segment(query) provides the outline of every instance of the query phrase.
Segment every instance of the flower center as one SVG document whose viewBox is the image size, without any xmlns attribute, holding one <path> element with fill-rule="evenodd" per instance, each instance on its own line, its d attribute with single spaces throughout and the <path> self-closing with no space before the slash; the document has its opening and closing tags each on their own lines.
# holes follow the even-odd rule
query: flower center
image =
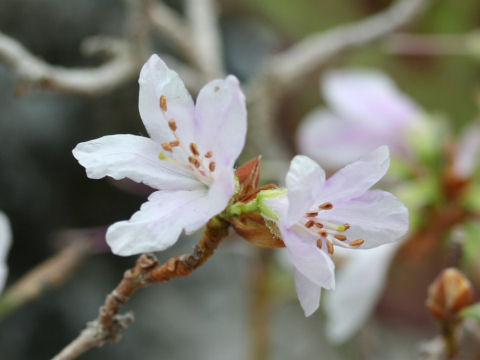
<svg viewBox="0 0 480 360">
<path fill-rule="evenodd" d="M 177 125 L 175 119 L 172 118 L 168 121 L 168 125 L 173 135 L 175 140 L 168 142 L 163 142 L 161 145 L 165 152 L 161 152 L 159 155 L 160 160 L 166 161 L 191 171 L 199 181 L 209 186 L 214 180 L 214 174 L 216 167 L 216 163 L 212 160 L 213 152 L 209 151 L 202 155 L 199 151 L 196 143 L 192 142 L 187 146 L 179 137 L 177 131 Z M 172 158 L 174 148 L 179 148 L 186 156 L 188 163 Z M 162 95 L 159 102 L 160 108 L 163 112 L 165 114 L 167 110 L 167 102 L 166 97 Z M 170 156 L 166 155 L 170 153 Z"/>
<path fill-rule="evenodd" d="M 321 249 L 325 245 L 329 254 L 334 254 L 334 244 L 344 247 L 350 246 L 351 247 L 358 247 L 366 241 L 360 238 L 353 241 L 347 238 L 347 232 L 350 228 L 350 224 L 337 224 L 327 221 L 321 219 L 321 212 L 331 210 L 333 206 L 332 202 L 327 202 L 318 206 L 318 208 L 306 213 L 299 223 L 310 233 L 319 238 L 316 243 L 317 247 Z"/>
</svg>

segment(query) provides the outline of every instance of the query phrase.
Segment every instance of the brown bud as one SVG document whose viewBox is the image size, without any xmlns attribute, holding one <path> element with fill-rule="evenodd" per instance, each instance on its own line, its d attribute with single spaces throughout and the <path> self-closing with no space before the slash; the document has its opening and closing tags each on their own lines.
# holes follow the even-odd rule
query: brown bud
<svg viewBox="0 0 480 360">
<path fill-rule="evenodd" d="M 259 180 L 260 172 L 260 168 L 261 156 L 258 156 L 239 167 L 235 172 L 240 184 L 240 190 L 238 194 L 238 200 L 243 200 L 249 196 L 257 188 Z"/>
<path fill-rule="evenodd" d="M 253 213 L 242 214 L 242 215 L 230 218 L 229 220 L 236 232 L 246 240 L 251 243 L 258 246 L 268 248 L 281 248 L 285 247 L 284 242 L 278 237 L 274 233 L 267 225 L 261 215 Z"/>
<path fill-rule="evenodd" d="M 466 278 L 464 274 L 455 268 L 447 268 L 441 272 L 429 287 L 428 292 L 428 297 L 426 303 L 427 308 L 436 319 L 442 322 L 451 322 L 455 321 L 460 310 L 472 303 L 474 299 L 473 287 L 469 280 Z"/>
</svg>

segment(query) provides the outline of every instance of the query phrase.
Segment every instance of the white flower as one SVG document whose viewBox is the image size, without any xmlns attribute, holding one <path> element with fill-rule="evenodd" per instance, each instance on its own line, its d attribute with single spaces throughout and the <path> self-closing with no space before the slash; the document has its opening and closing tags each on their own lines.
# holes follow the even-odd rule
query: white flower
<svg viewBox="0 0 480 360">
<path fill-rule="evenodd" d="M 383 292 L 391 261 L 402 242 L 391 243 L 372 249 L 361 251 L 355 251 L 339 248 L 338 255 L 346 257 L 346 263 L 336 272 L 336 289 L 327 293 L 324 304 L 327 316 L 326 328 L 328 338 L 336 343 L 341 343 L 347 340 L 360 329 L 370 316 Z"/>
<path fill-rule="evenodd" d="M 0 293 L 5 285 L 6 278 L 8 273 L 8 269 L 6 261 L 7 259 L 7 254 L 10 247 L 11 239 L 11 232 L 10 225 L 8 219 L 4 213 L 0 211 Z"/>
<path fill-rule="evenodd" d="M 334 264 L 330 257 L 334 252 L 334 246 L 360 250 L 372 248 L 398 240 L 408 231 L 408 210 L 403 203 L 389 192 L 369 189 L 385 175 L 390 163 L 388 147 L 383 146 L 341 169 L 329 178 L 325 180 L 325 172 L 320 166 L 306 156 L 296 156 L 292 161 L 286 177 L 287 194 L 265 198 L 264 203 L 278 218 L 270 217 L 276 222 L 294 267 L 295 283 L 299 300 L 307 317 L 318 309 L 322 287 L 328 290 L 335 288 Z"/>
<path fill-rule="evenodd" d="M 77 145 L 73 152 L 74 156 L 86 169 L 88 177 L 95 179 L 109 176 L 115 179 L 129 178 L 137 182 L 141 182 L 159 190 L 150 195 L 149 199 L 129 220 L 115 223 L 107 230 L 107 241 L 115 254 L 124 256 L 152 251 L 164 250 L 174 244 L 183 230 L 190 233 L 202 226 L 213 216 L 225 209 L 235 190 L 234 164 L 244 145 L 247 128 L 245 98 L 235 77 L 230 75 L 226 79 L 212 81 L 202 88 L 195 104 L 177 73 L 169 69 L 158 56 L 152 55 L 143 67 L 140 74 L 139 112 L 150 138 L 126 134 L 107 136 Z"/>
</svg>

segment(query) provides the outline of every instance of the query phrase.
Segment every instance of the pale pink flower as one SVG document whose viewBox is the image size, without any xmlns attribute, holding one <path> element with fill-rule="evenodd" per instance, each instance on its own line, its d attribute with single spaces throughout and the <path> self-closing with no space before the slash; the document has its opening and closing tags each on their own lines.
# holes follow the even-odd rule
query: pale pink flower
<svg viewBox="0 0 480 360">
<path fill-rule="evenodd" d="M 395 154 L 408 155 L 407 135 L 412 128 L 422 117 L 422 111 L 413 101 L 399 91 L 391 79 L 378 71 L 356 69 L 358 70 L 333 71 L 326 74 L 321 83 L 323 94 L 331 110 L 319 108 L 308 114 L 298 130 L 297 141 L 300 152 L 310 156 L 329 168 L 337 168 L 355 160 L 360 156 L 386 143 Z"/>
<path fill-rule="evenodd" d="M 328 338 L 334 343 L 343 343 L 355 334 L 364 324 L 373 312 L 378 301 L 383 292 L 391 262 L 402 241 L 363 251 L 353 251 L 349 249 L 339 249 L 338 253 L 344 260 L 342 266 L 336 273 L 337 286 L 335 290 L 328 293 L 324 303 L 327 316 L 326 331 Z"/>
<path fill-rule="evenodd" d="M 7 257 L 8 251 L 10 247 L 11 241 L 11 235 L 10 224 L 8 219 L 6 215 L 2 212 L 0 212 L 0 292 L 1 292 L 5 284 L 8 272 L 7 261 Z"/>
<path fill-rule="evenodd" d="M 305 156 L 296 156 L 292 161 L 286 177 L 287 194 L 266 198 L 262 201 L 278 218 L 269 218 L 276 221 L 294 268 L 295 282 L 298 296 L 306 316 L 311 315 L 319 306 L 321 288 L 333 289 L 335 285 L 334 264 L 331 258 L 335 246 L 353 249 L 368 249 L 398 240 L 408 229 L 408 210 L 396 197 L 383 190 L 368 190 L 384 176 L 389 166 L 389 152 L 387 147 L 383 146 L 341 169 L 325 181 L 325 171 L 317 163 Z"/>
<path fill-rule="evenodd" d="M 454 170 L 457 175 L 464 178 L 470 177 L 478 165 L 479 164 L 480 146 L 480 124 L 476 121 L 464 130 L 460 138 L 456 151 L 454 161 Z"/>
<path fill-rule="evenodd" d="M 115 179 L 129 178 L 134 181 L 143 183 L 159 190 L 151 194 L 147 202 L 127 221 L 118 222 L 109 227 L 106 238 L 114 254 L 129 255 L 166 249 L 175 243 L 183 229 L 189 234 L 201 227 L 213 216 L 225 209 L 235 190 L 234 164 L 244 145 L 247 128 L 245 98 L 239 86 L 239 81 L 232 75 L 225 79 L 212 81 L 202 88 L 195 104 L 177 73 L 169 69 L 158 56 L 152 55 L 142 69 L 140 75 L 139 112 L 150 137 L 123 134 L 107 136 L 77 145 L 73 151 L 74 156 L 86 169 L 88 177 L 95 179 L 109 176 Z"/>
</svg>

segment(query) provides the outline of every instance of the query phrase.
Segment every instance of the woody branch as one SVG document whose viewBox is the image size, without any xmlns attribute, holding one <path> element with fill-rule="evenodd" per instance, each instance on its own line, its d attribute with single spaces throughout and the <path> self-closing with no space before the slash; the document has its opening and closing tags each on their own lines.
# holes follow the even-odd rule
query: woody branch
<svg viewBox="0 0 480 360">
<path fill-rule="evenodd" d="M 208 222 L 203 237 L 190 254 L 170 258 L 166 263 L 158 266 L 158 260 L 153 254 L 144 254 L 139 257 L 134 267 L 126 271 L 119 285 L 107 296 L 104 304 L 100 309 L 97 319 L 88 323 L 85 329 L 52 360 L 68 360 L 75 359 L 82 354 L 95 347 L 99 347 L 107 343 L 116 343 L 122 339 L 121 330 L 127 328 L 133 320 L 133 314 L 119 315 L 121 308 L 137 290 L 155 283 L 165 282 L 176 277 L 189 275 L 211 257 L 222 240 L 227 236 L 229 224 L 218 216 Z"/>
</svg>

